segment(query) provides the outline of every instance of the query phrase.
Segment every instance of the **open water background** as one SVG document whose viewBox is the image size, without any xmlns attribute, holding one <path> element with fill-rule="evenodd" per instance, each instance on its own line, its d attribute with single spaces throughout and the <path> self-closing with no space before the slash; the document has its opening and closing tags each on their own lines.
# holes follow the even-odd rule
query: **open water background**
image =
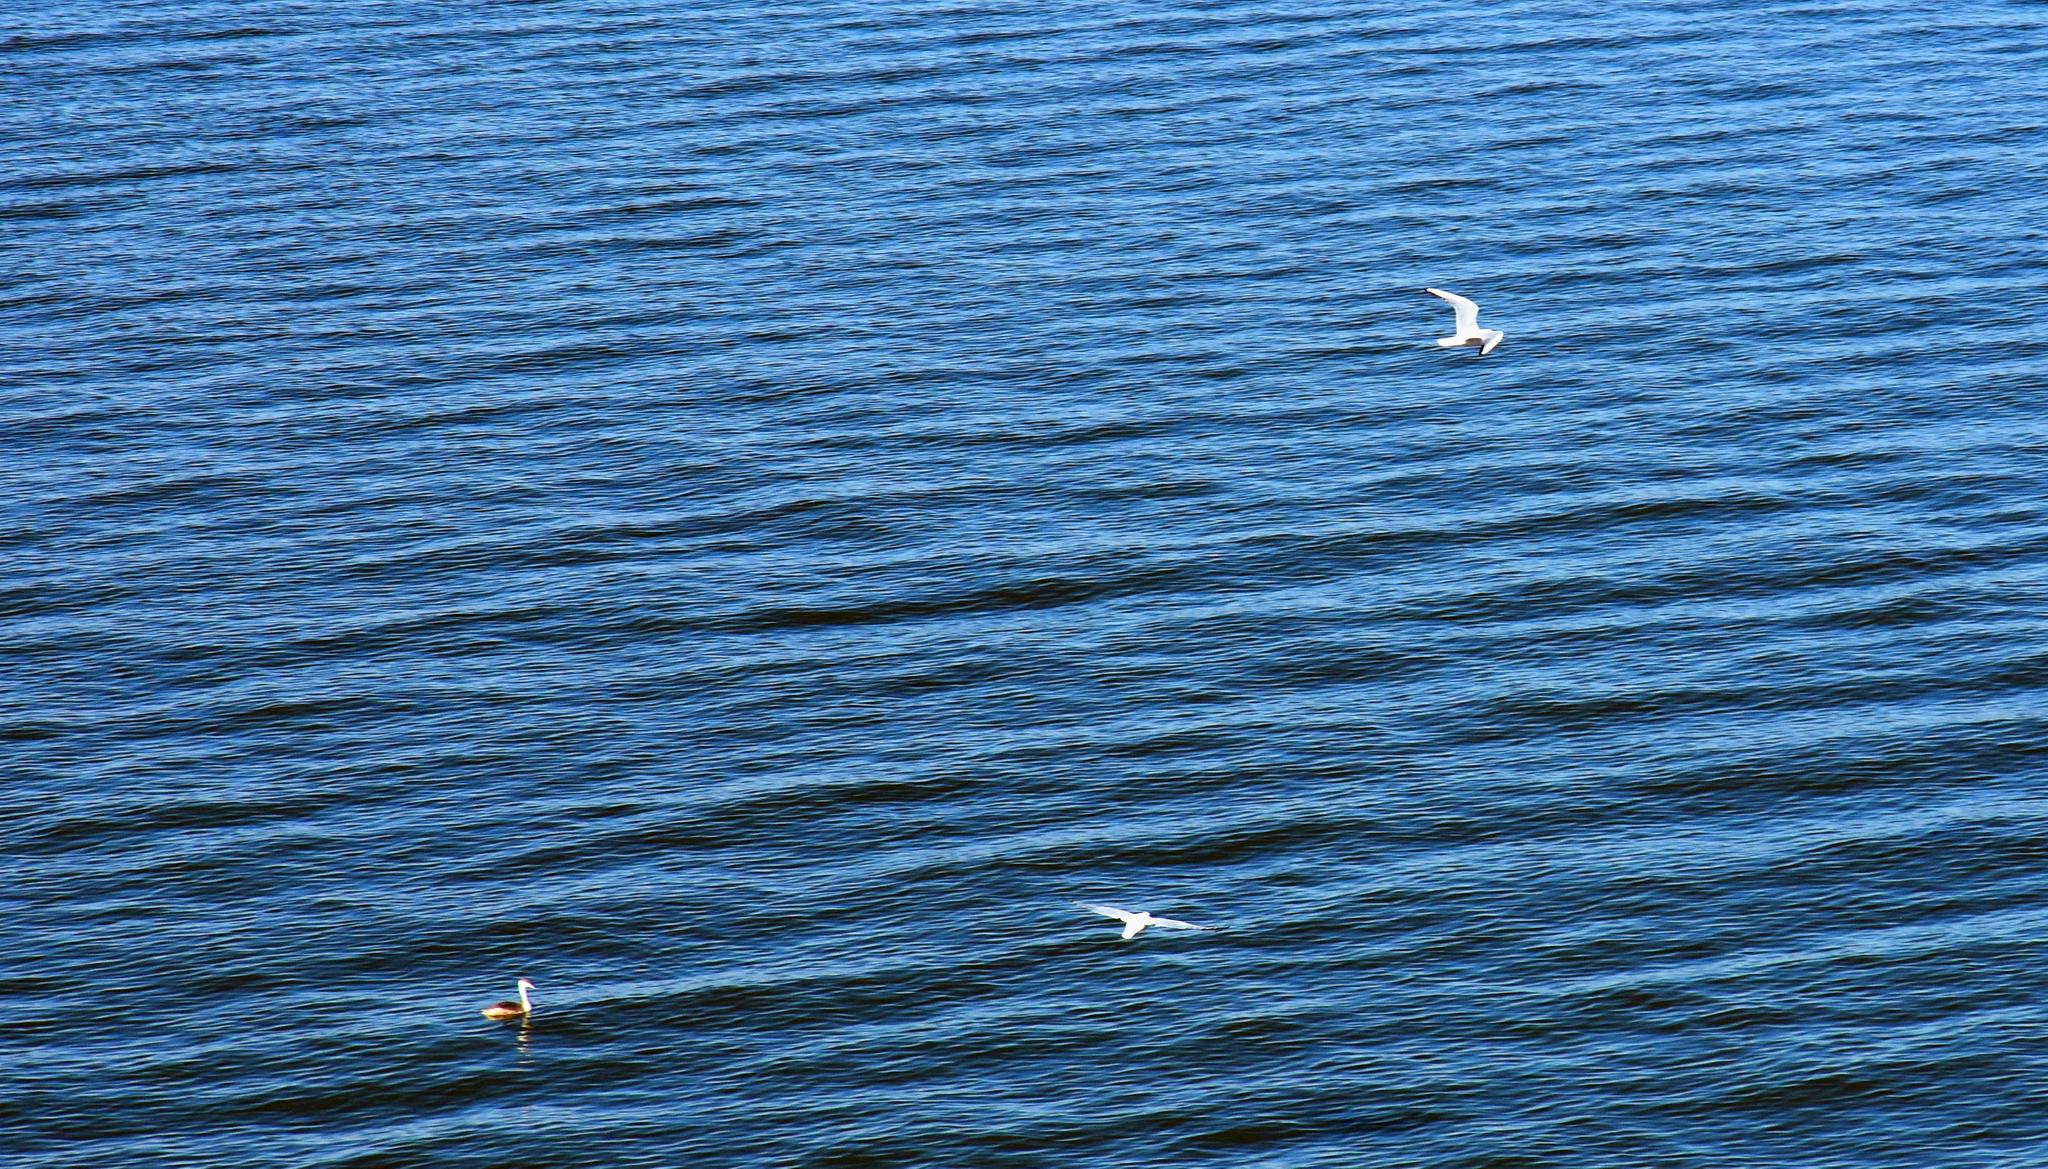
<svg viewBox="0 0 2048 1169">
<path fill-rule="evenodd" d="M 2043 425 L 2048 5 L 1999 2 L 974 2 L 13 2 L 0 20 L 0 1161 L 27 1169 L 98 1166 L 2031 1167 L 2048 1163 L 2048 425 Z M 1490 358 L 1433 348 L 1450 320 L 1425 283 L 1472 295 L 1509 338 Z M 1068 899 L 1112 900 L 1233 928 L 1125 941 Z M 528 1030 L 478 1018 L 523 973 L 542 989 Z"/>
</svg>

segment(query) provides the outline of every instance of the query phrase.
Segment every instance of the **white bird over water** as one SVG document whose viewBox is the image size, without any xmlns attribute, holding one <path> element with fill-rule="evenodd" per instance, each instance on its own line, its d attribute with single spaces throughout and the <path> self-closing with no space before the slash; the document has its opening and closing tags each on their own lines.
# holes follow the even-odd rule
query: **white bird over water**
<svg viewBox="0 0 2048 1169">
<path fill-rule="evenodd" d="M 1481 355 L 1489 354 L 1504 338 L 1504 333 L 1498 330 L 1479 328 L 1477 321 L 1479 308 L 1475 302 L 1453 293 L 1434 288 L 1425 288 L 1426 292 L 1442 299 L 1452 305 L 1455 311 L 1456 336 L 1438 339 L 1436 343 L 1441 347 L 1458 347 L 1479 344 Z"/>
<path fill-rule="evenodd" d="M 1080 907 L 1124 922 L 1123 939 L 1127 940 L 1135 937 L 1145 929 L 1152 926 L 1169 929 L 1207 931 L 1216 931 L 1222 927 L 1199 925 L 1171 919 L 1156 917 L 1148 912 L 1131 912 L 1105 905 L 1075 902 Z"/>
</svg>

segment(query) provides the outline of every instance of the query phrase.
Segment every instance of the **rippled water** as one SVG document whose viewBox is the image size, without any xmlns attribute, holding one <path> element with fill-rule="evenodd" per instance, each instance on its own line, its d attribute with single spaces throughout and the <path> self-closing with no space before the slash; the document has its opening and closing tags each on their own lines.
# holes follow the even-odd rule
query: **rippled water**
<svg viewBox="0 0 2048 1169">
<path fill-rule="evenodd" d="M 19 1166 L 2037 1166 L 2048 1160 L 2048 933 L 2043 293 L 2048 9 L 2036 3 L 1062 3 L 25 3 L 0 20 L 0 845 L 11 862 L 0 929 L 0 1159 Z M 1450 316 L 1421 286 L 1463 291 L 1508 338 L 1491 357 L 1434 348 Z M 1073 899 L 1108 900 L 1232 928 L 1125 941 Z M 530 1028 L 479 1018 L 523 974 L 541 987 Z"/>
</svg>

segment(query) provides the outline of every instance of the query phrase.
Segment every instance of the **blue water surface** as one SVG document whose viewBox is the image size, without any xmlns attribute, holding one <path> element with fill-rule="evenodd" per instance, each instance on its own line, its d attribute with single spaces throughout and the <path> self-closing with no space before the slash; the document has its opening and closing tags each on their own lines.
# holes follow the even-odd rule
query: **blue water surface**
<svg viewBox="0 0 2048 1169">
<path fill-rule="evenodd" d="M 2048 1163 L 2048 548 L 2044 237 L 2048 192 L 2048 8 L 2036 2 L 1129 0 L 788 3 L 16 0 L 0 18 L 0 1038 L 0 1162 L 22 1167 L 865 1166 L 2028 1169 Z M 1434 346 L 1452 322 L 1426 285 L 1472 296 L 1508 338 L 1491 356 Z M 1230 927 L 1122 939 L 1079 898 Z M 523 975 L 540 987 L 526 1026 L 480 1018 Z"/>
</svg>

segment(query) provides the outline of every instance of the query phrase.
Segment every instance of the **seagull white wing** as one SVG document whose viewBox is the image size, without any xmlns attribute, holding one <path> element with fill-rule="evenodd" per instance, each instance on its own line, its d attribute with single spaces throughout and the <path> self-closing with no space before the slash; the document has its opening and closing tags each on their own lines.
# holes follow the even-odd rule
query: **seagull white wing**
<svg viewBox="0 0 2048 1169">
<path fill-rule="evenodd" d="M 1077 906 L 1124 922 L 1128 924 L 1138 915 L 1113 907 L 1097 904 L 1074 902 Z"/>
<path fill-rule="evenodd" d="M 1425 291 L 1442 299 L 1453 306 L 1455 313 L 1456 328 L 1461 335 L 1477 332 L 1478 305 L 1474 302 L 1459 295 L 1435 288 L 1426 288 Z"/>
<path fill-rule="evenodd" d="M 1199 925 L 1176 920 L 1154 917 L 1150 924 L 1157 927 L 1186 930 L 1214 931 L 1222 927 Z"/>
</svg>

